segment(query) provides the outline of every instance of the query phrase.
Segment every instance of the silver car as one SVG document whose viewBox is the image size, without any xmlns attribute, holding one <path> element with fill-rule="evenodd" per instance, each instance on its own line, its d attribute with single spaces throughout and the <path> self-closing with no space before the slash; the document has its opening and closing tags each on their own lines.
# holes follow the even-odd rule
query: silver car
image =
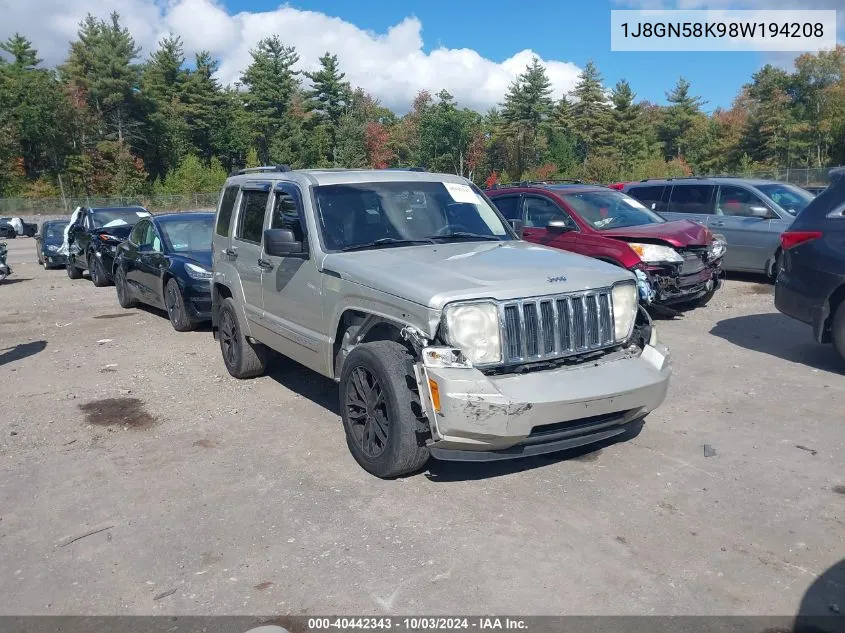
<svg viewBox="0 0 845 633">
<path fill-rule="evenodd" d="M 724 235 L 728 245 L 723 265 L 726 270 L 763 273 L 774 279 L 780 266 L 780 234 L 788 228 L 797 214 L 813 199 L 813 195 L 801 188 L 782 182 L 721 177 L 657 180 L 649 180 L 627 184 L 621 189 L 668 220 L 689 219 L 705 225 L 714 233 Z"/>
<path fill-rule="evenodd" d="M 226 181 L 217 212 L 213 239 L 212 324 L 228 373 L 240 379 L 262 374 L 270 348 L 339 383 L 340 411 L 349 449 L 362 468 L 380 477 L 391 477 L 418 470 L 430 456 L 450 460 L 497 460 L 544 453 L 637 434 L 644 416 L 664 401 L 671 371 L 670 358 L 647 314 L 638 307 L 635 277 L 627 270 L 589 258 L 524 242 L 479 189 L 459 176 L 400 170 L 290 170 L 283 166 L 244 170 Z"/>
</svg>

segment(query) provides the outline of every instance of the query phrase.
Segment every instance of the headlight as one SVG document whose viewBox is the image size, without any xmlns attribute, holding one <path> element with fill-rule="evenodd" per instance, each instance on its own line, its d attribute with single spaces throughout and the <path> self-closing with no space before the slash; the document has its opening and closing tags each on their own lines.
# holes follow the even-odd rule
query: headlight
<svg viewBox="0 0 845 633">
<path fill-rule="evenodd" d="M 711 242 L 708 246 L 707 255 L 708 260 L 712 260 L 720 257 L 724 255 L 726 251 L 727 243 L 726 238 L 720 234 L 714 234 Z"/>
<path fill-rule="evenodd" d="M 55 252 L 59 250 L 59 246 L 57 245 L 47 245 L 47 251 L 51 252 Z"/>
<path fill-rule="evenodd" d="M 185 270 L 189 277 L 196 280 L 208 280 L 212 278 L 212 272 L 201 266 L 190 263 L 185 263 Z"/>
<path fill-rule="evenodd" d="M 485 364 L 501 362 L 501 349 L 499 316 L 497 306 L 491 303 L 474 303 L 447 306 L 444 313 L 445 335 L 450 344 L 462 350 L 467 359 L 474 364 Z"/>
<path fill-rule="evenodd" d="M 681 263 L 684 261 L 682 256 L 672 248 L 668 246 L 644 243 L 629 243 L 629 245 L 640 258 L 643 262 L 653 264 L 666 263 Z"/>
<path fill-rule="evenodd" d="M 616 285 L 612 289 L 612 297 L 615 340 L 620 343 L 625 340 L 630 336 L 636 316 L 638 308 L 637 289 L 635 283 L 621 283 Z"/>
</svg>

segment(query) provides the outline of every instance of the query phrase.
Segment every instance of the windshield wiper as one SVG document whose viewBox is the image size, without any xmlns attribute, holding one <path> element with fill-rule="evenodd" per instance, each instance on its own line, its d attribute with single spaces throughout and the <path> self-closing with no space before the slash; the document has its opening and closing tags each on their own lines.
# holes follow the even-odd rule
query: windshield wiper
<svg viewBox="0 0 845 633">
<path fill-rule="evenodd" d="M 501 241 L 501 238 L 493 235 L 486 235 L 468 232 L 455 232 L 450 234 L 429 236 L 429 239 L 434 240 L 449 240 L 451 239 L 466 240 Z"/>
<path fill-rule="evenodd" d="M 429 238 L 423 239 L 399 239 L 387 237 L 375 240 L 367 243 L 349 246 L 339 249 L 343 252 L 347 252 L 377 248 L 388 246 L 401 246 L 425 244 L 435 244 L 434 240 Z"/>
</svg>

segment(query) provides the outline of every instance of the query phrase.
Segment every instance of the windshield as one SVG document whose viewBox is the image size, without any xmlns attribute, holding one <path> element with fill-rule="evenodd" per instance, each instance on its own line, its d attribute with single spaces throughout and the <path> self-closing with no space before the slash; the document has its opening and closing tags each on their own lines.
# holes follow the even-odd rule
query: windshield
<svg viewBox="0 0 845 633">
<path fill-rule="evenodd" d="M 212 247 L 212 241 L 213 215 L 204 215 L 192 217 L 188 215 L 183 217 L 165 220 L 159 220 L 159 225 L 163 234 L 168 249 L 173 252 L 210 251 Z"/>
<path fill-rule="evenodd" d="M 796 215 L 806 207 L 813 198 L 813 194 L 794 186 L 781 183 L 775 183 L 771 184 L 756 185 L 757 188 L 772 200 L 779 206 L 792 215 Z"/>
<path fill-rule="evenodd" d="M 437 243 L 447 241 L 459 241 L 512 240 L 513 235 L 499 214 L 486 200 L 477 188 L 464 184 L 436 182 L 376 182 L 316 186 L 315 192 L 320 230 L 327 250 L 352 250 L 357 248 L 403 246 L 415 243 Z"/>
<path fill-rule="evenodd" d="M 666 222 L 663 218 L 648 209 L 637 200 L 625 194 L 611 190 L 602 190 L 562 194 L 565 200 L 584 220 L 592 225 L 595 229 L 602 230 Z"/>
<path fill-rule="evenodd" d="M 150 214 L 142 208 L 121 208 L 119 209 L 96 209 L 91 212 L 91 219 L 93 224 L 93 228 L 105 228 L 115 226 L 133 226 L 141 217 L 148 217 Z"/>
<path fill-rule="evenodd" d="M 66 221 L 61 223 L 51 223 L 44 226 L 43 231 L 43 241 L 46 243 L 59 243 L 63 241 L 64 237 L 64 230 L 67 225 Z"/>
</svg>

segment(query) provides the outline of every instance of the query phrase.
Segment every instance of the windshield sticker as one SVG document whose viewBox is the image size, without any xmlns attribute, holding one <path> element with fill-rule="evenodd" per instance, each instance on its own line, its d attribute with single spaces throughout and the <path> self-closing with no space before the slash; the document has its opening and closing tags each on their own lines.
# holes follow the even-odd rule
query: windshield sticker
<svg viewBox="0 0 845 633">
<path fill-rule="evenodd" d="M 115 219 L 103 225 L 103 229 L 104 228 L 119 226 L 126 225 L 128 224 L 125 220 L 121 219 Z"/>
<path fill-rule="evenodd" d="M 150 217 L 151 214 L 149 212 L 145 212 L 137 211 L 135 212 L 138 217 Z"/>
<path fill-rule="evenodd" d="M 624 202 L 630 206 L 635 208 L 642 209 L 646 209 L 646 207 L 638 201 L 632 198 L 623 198 Z"/>
<path fill-rule="evenodd" d="M 468 185 L 456 183 L 444 182 L 443 184 L 454 201 L 460 203 L 480 204 L 480 199 L 478 196 Z"/>
</svg>

